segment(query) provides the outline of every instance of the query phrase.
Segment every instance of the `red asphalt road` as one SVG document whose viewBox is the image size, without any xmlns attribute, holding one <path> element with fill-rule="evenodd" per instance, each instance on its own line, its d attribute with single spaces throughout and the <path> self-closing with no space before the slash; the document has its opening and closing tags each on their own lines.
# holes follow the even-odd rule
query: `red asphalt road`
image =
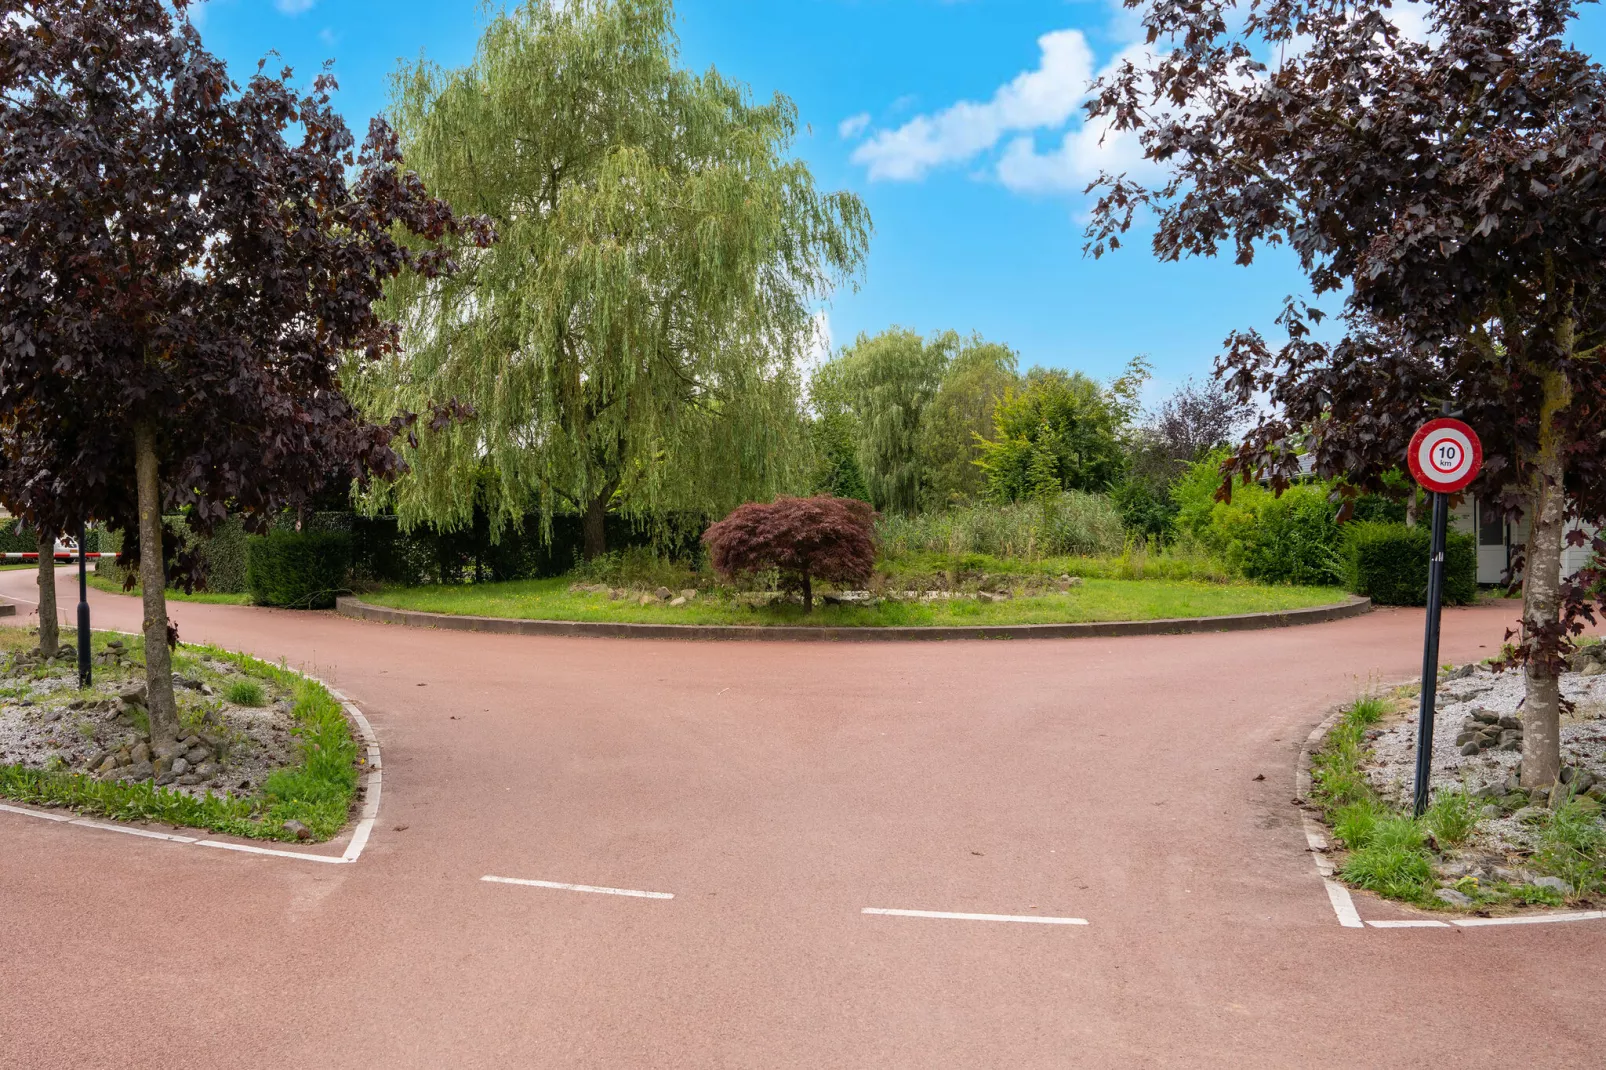
<svg viewBox="0 0 1606 1070">
<path fill-rule="evenodd" d="M 1383 611 L 1355 620 L 1268 632 L 1099 640 L 867 644 L 703 643 L 467 635 L 241 607 L 174 604 L 182 635 L 314 670 L 361 704 L 381 739 L 386 777 L 376 834 L 356 865 L 327 866 L 166 844 L 0 813 L 0 1067 L 896 1067 L 1269 1066 L 1598 1067 L 1606 1063 L 1606 923 L 1403 930 L 1341 929 L 1311 863 L 1291 795 L 1297 752 L 1313 724 L 1375 679 L 1404 678 L 1420 661 L 1421 612 Z M 1465 661 L 1495 649 L 1513 613 L 1503 606 L 1446 612 L 1443 658 Z M 863 907 L 1084 917 L 1087 927 L 863 916 Z M 483 874 L 671 892 L 674 900 L 624 898 L 481 882 Z M 135 600 L 91 592 L 97 627 L 137 628 Z M 0 572 L 0 593 L 32 598 L 31 572 Z M 1399 908 L 1359 898 L 1363 917 L 1400 916 Z M 68 614 L 77 597 L 62 573 L 60 601 Z"/>
</svg>

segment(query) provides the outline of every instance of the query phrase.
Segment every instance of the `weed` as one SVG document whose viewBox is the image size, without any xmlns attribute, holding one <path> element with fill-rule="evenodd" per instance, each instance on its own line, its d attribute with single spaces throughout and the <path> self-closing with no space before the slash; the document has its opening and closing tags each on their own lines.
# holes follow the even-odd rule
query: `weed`
<svg viewBox="0 0 1606 1070">
<path fill-rule="evenodd" d="M 1341 806 L 1331 814 L 1332 824 L 1336 836 L 1351 850 L 1363 848 L 1370 842 L 1381 814 L 1377 803 L 1372 798 L 1365 798 Z"/>
<path fill-rule="evenodd" d="M 1369 726 L 1379 722 L 1389 711 L 1389 703 L 1382 696 L 1369 695 L 1358 698 L 1348 711 L 1347 720 L 1360 725 Z"/>
<path fill-rule="evenodd" d="M 1463 844 L 1478 822 L 1478 802 L 1464 789 L 1438 793 L 1423 818 L 1425 824 L 1439 842 L 1450 845 Z"/>
<path fill-rule="evenodd" d="M 1570 800 L 1550 815 L 1541 832 L 1534 860 L 1545 871 L 1568 882 L 1577 895 L 1606 890 L 1606 830 L 1596 818 L 1579 806 L 1575 800 Z"/>
<path fill-rule="evenodd" d="M 1424 833 L 1414 820 L 1403 817 L 1392 817 L 1376 821 L 1366 846 L 1351 852 L 1341 871 L 1344 878 L 1360 887 L 1394 898 L 1417 900 L 1425 898 L 1433 883 L 1431 860 L 1424 846 Z"/>
<path fill-rule="evenodd" d="M 236 705 L 250 707 L 259 707 L 266 704 L 266 693 L 261 683 L 254 680 L 235 680 L 227 685 L 224 696 L 228 701 Z"/>
<path fill-rule="evenodd" d="M 1515 902 L 1525 905 L 1548 906 L 1560 906 L 1564 904 L 1564 899 L 1560 892 L 1552 888 L 1534 885 L 1522 885 L 1511 890 L 1511 897 Z"/>
</svg>

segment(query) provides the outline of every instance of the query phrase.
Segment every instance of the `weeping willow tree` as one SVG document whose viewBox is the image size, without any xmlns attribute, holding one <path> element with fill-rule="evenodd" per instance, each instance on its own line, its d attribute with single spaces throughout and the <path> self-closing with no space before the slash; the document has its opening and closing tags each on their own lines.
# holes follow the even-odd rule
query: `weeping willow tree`
<svg viewBox="0 0 1606 1070">
<path fill-rule="evenodd" d="M 535 504 L 547 526 L 554 511 L 581 514 L 587 558 L 605 550 L 604 520 L 610 509 L 646 523 L 689 514 L 706 516 L 792 488 L 807 476 L 809 447 L 800 404 L 799 360 L 814 340 L 814 305 L 860 271 L 870 230 L 867 210 L 852 194 L 819 192 L 806 165 L 788 155 L 797 125 L 795 106 L 782 95 L 762 104 L 711 68 L 701 76 L 679 69 L 670 0 L 532 0 L 491 20 L 470 66 L 450 71 L 424 61 L 402 67 L 394 82 L 392 114 L 408 162 L 437 197 L 494 221 L 499 239 L 490 249 L 463 248 L 455 278 L 398 280 L 388 296 L 404 332 L 401 354 L 364 372 L 354 391 L 374 417 L 424 410 L 433 398 L 453 397 L 473 411 L 464 419 L 421 427 L 405 454 L 411 470 L 387 490 L 404 525 L 427 521 L 450 529 L 471 522 L 478 488 L 495 536 Z"/>
</svg>

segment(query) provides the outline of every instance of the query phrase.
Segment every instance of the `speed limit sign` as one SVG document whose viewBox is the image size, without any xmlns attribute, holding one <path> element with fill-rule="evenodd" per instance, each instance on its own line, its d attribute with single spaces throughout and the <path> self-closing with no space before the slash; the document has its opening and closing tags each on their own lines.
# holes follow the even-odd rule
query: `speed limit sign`
<svg viewBox="0 0 1606 1070">
<path fill-rule="evenodd" d="M 1407 455 L 1410 471 L 1420 485 L 1431 492 L 1452 493 L 1461 490 L 1474 480 L 1480 471 L 1482 462 L 1482 447 L 1477 435 L 1467 424 L 1455 419 L 1443 418 L 1431 421 L 1418 430 L 1411 440 Z"/>
</svg>

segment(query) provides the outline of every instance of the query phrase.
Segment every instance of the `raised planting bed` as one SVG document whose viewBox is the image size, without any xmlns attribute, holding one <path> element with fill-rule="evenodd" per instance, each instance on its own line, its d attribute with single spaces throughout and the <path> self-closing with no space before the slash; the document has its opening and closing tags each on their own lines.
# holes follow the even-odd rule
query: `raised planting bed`
<svg viewBox="0 0 1606 1070">
<path fill-rule="evenodd" d="M 1256 628 L 1330 620 L 1365 612 L 1370 604 L 1328 588 L 1265 587 L 1184 581 L 1088 580 L 1045 592 L 1013 592 L 1007 589 L 975 592 L 899 591 L 869 599 L 849 594 L 827 594 L 810 614 L 797 603 L 771 595 L 712 590 L 645 590 L 578 584 L 559 579 L 493 584 L 390 589 L 340 601 L 340 611 L 351 616 L 414 625 L 529 634 L 589 634 L 673 638 L 970 638 L 1144 634 Z"/>
<path fill-rule="evenodd" d="M 4 627 L 0 639 L 0 797 L 22 802 L 65 807 L 117 820 L 156 821 L 256 839 L 324 841 L 342 831 L 357 801 L 364 758 L 341 704 L 323 685 L 289 670 L 209 646 L 181 645 L 173 656 L 180 725 L 180 753 L 166 757 L 153 754 L 149 738 L 142 640 L 105 632 L 93 634 L 93 687 L 80 690 L 71 645 L 56 659 L 39 658 L 33 631 Z"/>
<path fill-rule="evenodd" d="M 1311 803 L 1317 807 L 1341 849 L 1332 859 L 1340 876 L 1355 887 L 1430 910 L 1486 916 L 1520 913 L 1538 907 L 1606 905 L 1606 687 L 1600 661 L 1580 657 L 1562 678 L 1562 694 L 1575 704 L 1562 726 L 1563 772 L 1558 783 L 1528 788 L 1520 786 L 1522 674 L 1467 665 L 1447 674 L 1440 684 L 1435 714 L 1432 805 L 1422 819 L 1411 818 L 1418 689 L 1414 686 L 1359 700 L 1338 717 L 1311 759 Z"/>
</svg>

